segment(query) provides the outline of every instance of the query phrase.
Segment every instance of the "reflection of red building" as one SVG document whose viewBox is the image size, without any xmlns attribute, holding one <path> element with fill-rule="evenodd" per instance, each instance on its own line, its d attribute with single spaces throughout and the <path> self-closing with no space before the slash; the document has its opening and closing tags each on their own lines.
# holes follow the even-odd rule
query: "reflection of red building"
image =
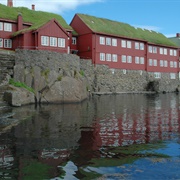
<svg viewBox="0 0 180 180">
<path fill-rule="evenodd" d="M 132 114 L 125 109 L 121 115 L 113 113 L 112 112 L 112 116 L 104 119 L 98 119 L 96 124 L 94 133 L 96 138 L 95 142 L 99 147 L 114 146 L 114 147 L 119 146 L 124 146 L 133 144 L 137 144 L 146 143 L 158 140 L 165 140 L 170 138 L 171 131 L 175 133 L 180 131 L 179 113 L 176 99 L 168 101 L 170 102 L 169 110 L 164 110 L 163 103 L 156 101 L 154 107 L 147 108 L 147 112 L 143 111 L 142 106 L 136 114 Z M 116 119 L 116 116 L 121 117 Z"/>
</svg>

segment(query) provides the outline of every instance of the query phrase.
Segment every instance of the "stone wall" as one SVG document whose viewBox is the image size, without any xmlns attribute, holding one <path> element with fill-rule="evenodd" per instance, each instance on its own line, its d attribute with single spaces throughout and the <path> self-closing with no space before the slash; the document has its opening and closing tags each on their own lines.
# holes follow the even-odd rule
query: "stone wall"
<svg viewBox="0 0 180 180">
<path fill-rule="evenodd" d="M 93 92 L 106 93 L 113 92 L 111 93 L 133 92 L 137 93 L 138 92 L 150 91 L 163 92 L 175 92 L 178 87 L 180 83 L 179 78 L 177 73 L 175 79 L 171 79 L 170 77 L 170 73 L 161 73 L 161 78 L 158 79 L 154 77 L 154 73 L 152 72 L 148 72 L 139 70 L 137 71 L 133 70 L 113 69 L 109 69 L 108 66 L 104 65 L 95 65 L 97 66 L 92 65 L 91 60 L 81 60 L 81 68 L 85 73 L 91 86 L 90 88 Z"/>
</svg>

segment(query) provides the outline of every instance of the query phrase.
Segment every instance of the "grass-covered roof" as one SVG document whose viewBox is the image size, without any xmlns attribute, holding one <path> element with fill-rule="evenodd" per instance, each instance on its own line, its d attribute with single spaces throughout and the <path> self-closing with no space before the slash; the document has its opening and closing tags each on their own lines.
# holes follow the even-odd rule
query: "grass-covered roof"
<svg viewBox="0 0 180 180">
<path fill-rule="evenodd" d="M 67 24 L 66 22 L 60 15 L 52 13 L 40 11 L 36 11 L 28 9 L 29 8 L 21 7 L 10 7 L 0 4 L 0 18 L 4 19 L 15 20 L 16 22 L 18 14 L 21 14 L 23 18 L 23 22 L 28 23 L 32 23 L 32 26 L 27 30 L 35 30 L 37 29 L 52 19 L 56 19 L 63 28 L 66 29 L 72 30 L 72 27 Z"/>
<path fill-rule="evenodd" d="M 175 43 L 179 48 L 180 46 L 180 39 L 177 37 L 170 37 L 172 38 L 168 38 Z"/>
<path fill-rule="evenodd" d="M 120 22 L 110 20 L 102 18 L 96 18 L 98 17 L 82 14 L 77 14 L 86 25 L 94 32 L 99 33 L 103 33 L 111 35 L 120 36 L 137 39 L 143 40 L 152 43 L 160 45 L 170 46 L 174 46 L 176 47 L 177 45 L 171 41 L 166 37 L 162 34 L 157 32 L 139 28 L 136 28 L 128 24 Z"/>
</svg>

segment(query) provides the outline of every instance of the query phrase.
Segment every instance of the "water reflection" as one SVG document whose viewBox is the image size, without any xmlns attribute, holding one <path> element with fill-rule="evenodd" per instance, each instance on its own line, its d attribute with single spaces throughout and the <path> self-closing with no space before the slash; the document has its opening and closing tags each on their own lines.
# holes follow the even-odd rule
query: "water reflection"
<svg viewBox="0 0 180 180">
<path fill-rule="evenodd" d="M 10 108 L 5 111 L 0 111 L 0 122 L 6 118 L 17 121 L 20 123 L 7 132 L 1 134 L 0 143 L 0 178 L 25 179 L 25 178 L 34 179 L 69 179 L 81 179 L 85 178 L 92 179 L 97 178 L 106 173 L 116 173 L 117 178 L 127 178 L 127 172 L 121 170 L 128 164 L 134 165 L 139 158 L 156 157 L 164 158 L 168 154 L 169 157 L 173 154 L 171 146 L 166 145 L 164 142 L 168 141 L 175 144 L 175 149 L 178 149 L 180 140 L 179 136 L 180 132 L 179 107 L 179 96 L 175 94 L 149 95 L 126 95 L 104 96 L 97 96 L 90 100 L 80 104 L 62 105 L 44 105 L 41 107 L 27 106 L 20 108 Z M 180 154 L 177 150 L 176 157 L 176 163 L 179 160 Z M 170 153 L 167 153 L 162 150 L 170 147 Z M 149 151 L 146 155 L 142 153 Z M 11 116 L 6 116 L 11 113 Z M 147 163 L 146 167 L 149 168 Z"/>
</svg>

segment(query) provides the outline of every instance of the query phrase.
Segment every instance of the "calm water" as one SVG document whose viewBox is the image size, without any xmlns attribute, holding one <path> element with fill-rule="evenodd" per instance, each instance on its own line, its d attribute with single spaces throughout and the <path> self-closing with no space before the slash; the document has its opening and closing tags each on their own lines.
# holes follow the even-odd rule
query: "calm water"
<svg viewBox="0 0 180 180">
<path fill-rule="evenodd" d="M 54 179 L 65 179 L 69 180 L 80 179 L 95 179 L 99 180 L 108 179 L 108 180 L 115 179 L 141 180 L 148 179 L 180 179 L 180 112 L 179 107 L 180 95 L 172 94 L 150 95 L 129 95 L 123 94 L 119 95 L 96 96 L 91 99 L 80 104 L 52 105 L 43 105 L 40 107 L 35 107 L 34 105 L 16 108 L 0 106 L 0 179 L 47 180 Z M 13 124 L 13 128 L 7 128 L 7 124 Z"/>
</svg>

